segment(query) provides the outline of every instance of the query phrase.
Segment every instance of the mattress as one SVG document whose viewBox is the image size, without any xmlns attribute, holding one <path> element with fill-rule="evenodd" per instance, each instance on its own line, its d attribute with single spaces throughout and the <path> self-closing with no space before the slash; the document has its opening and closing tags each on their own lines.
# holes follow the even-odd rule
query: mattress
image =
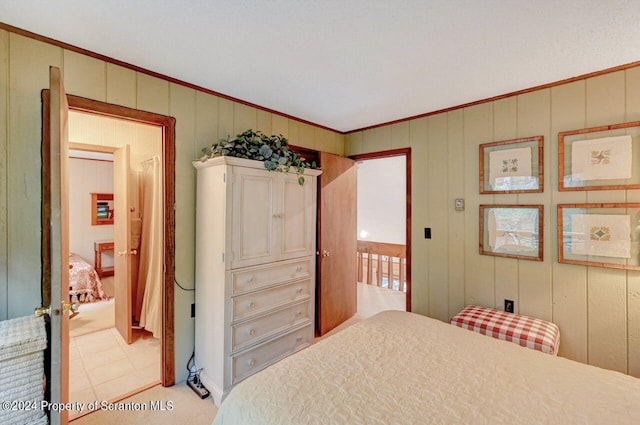
<svg viewBox="0 0 640 425">
<path fill-rule="evenodd" d="M 636 424 L 640 415 L 640 380 L 627 375 L 553 356 L 412 313 L 387 311 L 360 322 L 289 357 L 239 383 L 224 400 L 214 421 L 214 425 L 335 424 L 569 424 Z"/>
</svg>

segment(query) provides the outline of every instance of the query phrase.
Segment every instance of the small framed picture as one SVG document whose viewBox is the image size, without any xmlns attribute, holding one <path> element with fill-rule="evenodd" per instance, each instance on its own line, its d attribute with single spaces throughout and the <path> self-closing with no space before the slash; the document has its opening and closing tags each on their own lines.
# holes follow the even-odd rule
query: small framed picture
<svg viewBox="0 0 640 425">
<path fill-rule="evenodd" d="M 539 136 L 530 137 L 480 144 L 479 149 L 480 194 L 525 193 L 543 192 L 543 148 L 544 136 Z"/>
<path fill-rule="evenodd" d="M 640 149 L 640 121 L 633 122 L 561 132 L 558 135 L 558 183 L 560 191 L 612 190 L 619 189 L 640 189 L 640 168 L 638 156 Z"/>
<path fill-rule="evenodd" d="M 543 261 L 543 205 L 479 205 L 479 222 L 480 254 L 536 261 Z"/>
<path fill-rule="evenodd" d="M 640 270 L 640 203 L 612 203 L 610 204 L 561 204 L 557 205 L 558 225 L 558 262 L 563 263 L 632 270 Z"/>
</svg>

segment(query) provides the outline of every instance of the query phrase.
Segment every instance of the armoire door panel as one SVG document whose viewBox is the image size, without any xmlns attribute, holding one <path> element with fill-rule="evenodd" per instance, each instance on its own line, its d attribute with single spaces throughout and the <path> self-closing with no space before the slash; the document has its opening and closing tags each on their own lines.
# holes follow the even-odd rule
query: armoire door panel
<svg viewBox="0 0 640 425">
<path fill-rule="evenodd" d="M 275 213 L 273 209 L 274 179 L 272 175 L 266 174 L 261 170 L 239 168 L 234 169 L 234 183 L 232 213 L 233 232 L 232 247 L 233 255 L 231 268 L 242 267 L 274 260 L 276 255 L 272 241 L 274 230 Z"/>
<path fill-rule="evenodd" d="M 310 237 L 314 235 L 315 217 L 315 210 L 313 209 L 315 193 L 315 186 L 307 181 L 302 187 L 298 182 L 297 175 L 282 175 L 282 204 L 281 211 L 286 211 L 280 215 L 280 230 L 282 237 L 281 242 L 280 253 L 281 257 L 289 258 L 309 255 L 313 255 L 313 242 Z"/>
</svg>

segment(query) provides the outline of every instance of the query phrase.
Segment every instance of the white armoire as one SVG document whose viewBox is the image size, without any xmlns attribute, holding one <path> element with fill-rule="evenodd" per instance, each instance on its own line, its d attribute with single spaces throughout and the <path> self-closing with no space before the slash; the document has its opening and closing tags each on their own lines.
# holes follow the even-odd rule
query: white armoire
<svg viewBox="0 0 640 425">
<path fill-rule="evenodd" d="M 209 389 L 218 407 L 233 385 L 273 363 L 311 344 L 314 334 L 316 216 L 317 170 L 305 169 L 305 184 L 300 186 L 296 172 L 285 173 L 265 170 L 263 162 L 231 157 L 219 157 L 193 163 L 197 171 L 196 225 L 195 362 L 200 369 L 200 380 Z"/>
</svg>

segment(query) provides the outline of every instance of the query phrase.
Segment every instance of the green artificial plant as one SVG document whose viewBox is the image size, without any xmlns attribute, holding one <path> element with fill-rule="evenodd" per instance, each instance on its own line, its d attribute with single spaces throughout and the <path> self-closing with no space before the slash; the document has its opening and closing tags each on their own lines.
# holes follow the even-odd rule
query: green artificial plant
<svg viewBox="0 0 640 425">
<path fill-rule="evenodd" d="M 273 135 L 269 136 L 259 131 L 254 131 L 250 129 L 232 138 L 229 136 L 220 140 L 209 147 L 203 148 L 201 160 L 204 161 L 210 158 L 222 156 L 230 156 L 254 160 L 263 161 L 266 169 L 272 171 L 289 172 L 291 167 L 295 167 L 298 175 L 298 181 L 300 185 L 304 185 L 304 172 L 305 168 L 318 168 L 314 160 L 312 163 L 307 162 L 305 158 L 299 155 L 288 147 L 288 140 L 282 135 Z"/>
</svg>

